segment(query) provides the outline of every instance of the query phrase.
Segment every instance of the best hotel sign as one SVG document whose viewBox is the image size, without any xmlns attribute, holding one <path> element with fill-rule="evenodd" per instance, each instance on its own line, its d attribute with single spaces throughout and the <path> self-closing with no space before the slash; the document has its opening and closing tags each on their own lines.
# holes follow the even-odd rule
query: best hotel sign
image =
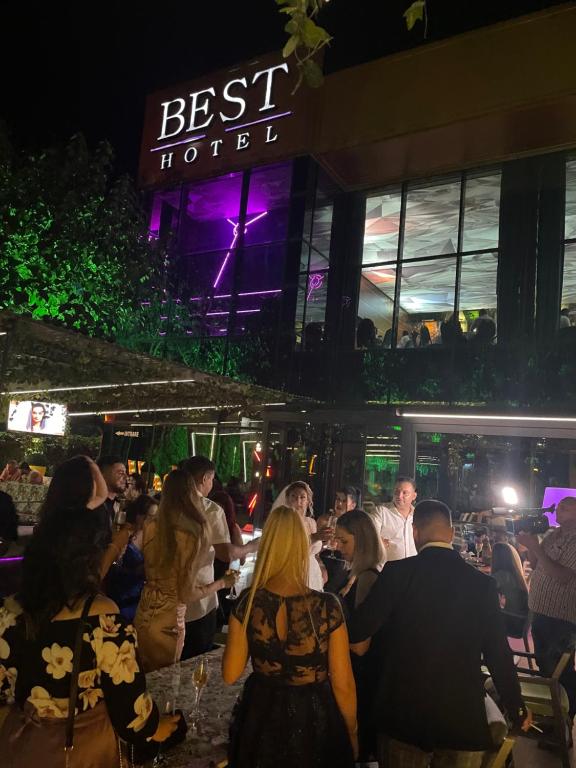
<svg viewBox="0 0 576 768">
<path fill-rule="evenodd" d="M 303 86 L 292 96 L 296 75 L 288 63 L 275 56 L 216 73 L 207 78 L 164 90 L 148 97 L 140 161 L 140 182 L 144 187 L 163 186 L 181 181 L 204 178 L 230 171 L 306 153 L 310 149 L 309 131 L 314 122 L 311 114 L 312 102 L 309 89 Z"/>
</svg>

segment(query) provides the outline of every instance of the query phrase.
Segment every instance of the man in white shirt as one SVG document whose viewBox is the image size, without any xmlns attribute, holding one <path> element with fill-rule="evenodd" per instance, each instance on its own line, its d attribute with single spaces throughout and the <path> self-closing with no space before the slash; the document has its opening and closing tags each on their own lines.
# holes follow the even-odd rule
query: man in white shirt
<svg viewBox="0 0 576 768">
<path fill-rule="evenodd" d="M 398 477 L 394 486 L 393 499 L 391 505 L 379 505 L 375 507 L 375 512 L 373 516 L 374 522 L 385 547 L 387 561 L 393 561 L 403 559 L 417 554 L 412 528 L 414 505 L 417 494 L 415 483 L 413 479 L 408 477 Z"/>
<path fill-rule="evenodd" d="M 211 545 L 198 572 L 196 582 L 199 586 L 214 583 L 214 561 L 215 557 L 224 562 L 229 562 L 234 559 L 240 559 L 257 550 L 257 539 L 242 546 L 235 545 L 231 543 L 229 530 L 224 510 L 207 496 L 211 492 L 215 474 L 215 464 L 204 456 L 195 456 L 180 462 L 179 468 L 190 473 L 193 477 L 199 494 L 203 497 L 204 513 L 209 526 L 209 541 Z M 187 605 L 185 640 L 181 660 L 210 651 L 213 646 L 217 623 L 218 598 L 215 592 L 206 597 Z"/>
</svg>

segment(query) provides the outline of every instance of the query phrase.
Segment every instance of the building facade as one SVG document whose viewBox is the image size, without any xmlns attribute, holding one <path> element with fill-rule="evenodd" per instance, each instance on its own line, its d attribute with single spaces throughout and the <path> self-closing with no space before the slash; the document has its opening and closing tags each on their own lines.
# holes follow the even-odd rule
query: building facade
<svg viewBox="0 0 576 768">
<path fill-rule="evenodd" d="M 494 505 L 501 484 L 517 483 L 526 505 L 540 506 L 546 486 L 576 487 L 576 75 L 571 64 L 576 8 L 563 6 L 330 74 L 321 90 L 292 92 L 295 75 L 289 64 L 274 56 L 149 96 L 141 157 L 141 185 L 151 193 L 150 237 L 165 239 L 169 257 L 165 287 L 148 309 L 155 329 L 176 356 L 192 346 L 219 350 L 219 373 L 249 376 L 256 382 L 316 399 L 318 404 L 266 413 L 264 420 L 265 459 L 262 474 L 275 484 L 303 476 L 314 482 L 320 506 L 326 506 L 337 484 L 353 482 L 374 498 L 386 494 L 397 471 L 416 475 L 423 493 L 442 496 L 462 512 Z"/>
</svg>

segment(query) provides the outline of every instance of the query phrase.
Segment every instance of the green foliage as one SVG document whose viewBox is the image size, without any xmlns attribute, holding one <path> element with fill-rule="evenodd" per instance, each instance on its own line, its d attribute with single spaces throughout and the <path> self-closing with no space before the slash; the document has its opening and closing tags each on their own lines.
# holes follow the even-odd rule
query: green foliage
<svg viewBox="0 0 576 768">
<path fill-rule="evenodd" d="M 280 13 L 288 15 L 289 19 L 284 28 L 289 36 L 283 50 L 283 58 L 294 56 L 299 72 L 299 77 L 294 92 L 298 89 L 303 79 L 312 87 L 320 87 L 323 82 L 323 75 L 321 67 L 314 59 L 324 46 L 328 45 L 332 38 L 327 31 L 316 23 L 315 18 L 327 0 L 275 0 L 276 4 L 280 6 Z"/>
<path fill-rule="evenodd" d="M 311 87 L 316 88 L 322 86 L 324 79 L 322 69 L 314 59 L 324 46 L 328 45 L 333 39 L 327 30 L 317 24 L 315 19 L 328 0 L 275 0 L 280 13 L 288 15 L 289 19 L 284 28 L 289 37 L 283 49 L 283 58 L 294 57 L 299 71 L 299 77 L 294 92 L 299 88 L 303 79 Z M 403 14 L 408 30 L 412 30 L 418 21 L 422 21 L 424 25 L 424 37 L 427 37 L 427 25 L 428 21 L 426 0 L 414 0 Z"/>
<path fill-rule="evenodd" d="M 167 427 L 163 427 L 159 439 L 152 452 L 151 459 L 152 463 L 155 467 L 157 472 L 162 476 L 180 461 L 190 455 L 190 450 L 188 442 L 188 429 L 184 426 Z"/>
<path fill-rule="evenodd" d="M 406 21 L 408 31 L 412 30 L 415 25 L 418 21 L 423 21 L 426 25 L 426 15 L 427 11 L 426 4 L 426 0 L 415 0 L 408 8 L 403 15 Z"/>
<path fill-rule="evenodd" d="M 0 305 L 0 309 L 6 309 L 38 319 L 49 319 L 94 336 L 114 337 L 120 329 L 132 324 L 134 307 L 146 284 L 161 271 L 162 257 L 157 247 L 148 242 L 144 213 L 132 182 L 126 177 L 114 180 L 112 176 L 113 155 L 108 144 L 102 143 L 93 151 L 89 150 L 82 136 L 75 136 L 67 144 L 25 156 L 16 154 L 0 128 Z"/>
</svg>

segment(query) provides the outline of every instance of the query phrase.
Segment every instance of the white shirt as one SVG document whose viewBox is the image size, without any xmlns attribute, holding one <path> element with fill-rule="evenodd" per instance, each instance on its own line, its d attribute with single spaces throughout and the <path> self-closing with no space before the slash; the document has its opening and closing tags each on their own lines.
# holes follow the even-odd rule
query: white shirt
<svg viewBox="0 0 576 768">
<path fill-rule="evenodd" d="M 374 522 L 381 538 L 389 540 L 390 544 L 386 548 L 386 561 L 393 561 L 416 555 L 417 551 L 414 541 L 412 526 L 414 510 L 412 506 L 409 516 L 405 517 L 398 511 L 394 504 L 389 507 L 381 505 L 375 507 Z"/>
<path fill-rule="evenodd" d="M 208 523 L 208 534 L 210 546 L 199 569 L 196 580 L 196 585 L 208 585 L 214 581 L 214 565 L 215 553 L 213 544 L 230 543 L 229 531 L 224 511 L 219 505 L 207 498 L 203 497 L 204 513 Z M 193 621 L 202 618 L 218 607 L 217 592 L 206 597 L 188 604 L 186 612 L 185 621 Z"/>
</svg>

